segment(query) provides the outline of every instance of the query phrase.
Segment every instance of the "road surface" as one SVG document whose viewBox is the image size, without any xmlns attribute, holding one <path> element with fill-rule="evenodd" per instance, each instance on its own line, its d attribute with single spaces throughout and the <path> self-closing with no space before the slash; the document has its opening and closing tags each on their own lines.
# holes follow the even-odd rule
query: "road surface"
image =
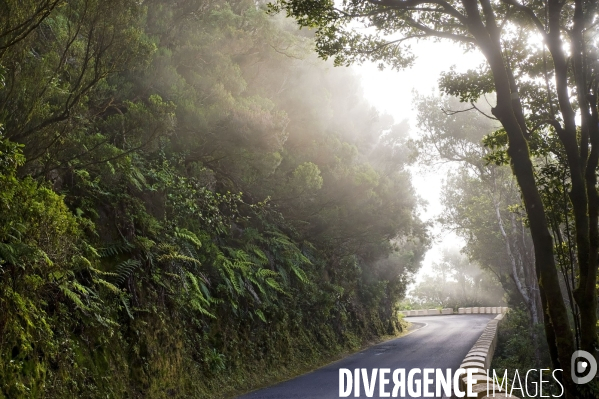
<svg viewBox="0 0 599 399">
<path fill-rule="evenodd" d="M 239 397 L 238 399 L 326 399 L 339 398 L 339 369 L 344 368 L 351 370 L 358 368 L 366 368 L 370 377 L 373 368 L 406 369 L 407 374 L 411 368 L 436 368 L 457 370 L 465 356 L 482 333 L 489 320 L 496 316 L 488 314 L 474 315 L 463 315 L 434 316 L 424 317 L 409 317 L 405 319 L 414 323 L 425 323 L 424 326 L 402 337 L 381 343 L 309 373 L 264 389 L 258 390 Z M 374 391 L 374 398 L 379 398 L 379 388 L 377 384 Z M 359 397 L 366 398 L 363 386 Z M 392 391 L 392 381 L 387 391 Z M 406 398 L 412 398 L 406 390 Z M 352 392 L 349 398 L 354 398 L 354 392 Z"/>
</svg>

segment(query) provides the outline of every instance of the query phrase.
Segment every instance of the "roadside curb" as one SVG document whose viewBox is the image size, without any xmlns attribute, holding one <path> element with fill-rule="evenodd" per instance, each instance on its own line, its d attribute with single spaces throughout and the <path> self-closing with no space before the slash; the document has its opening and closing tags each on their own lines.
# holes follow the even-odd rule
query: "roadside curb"
<svg viewBox="0 0 599 399">
<path fill-rule="evenodd" d="M 465 370 L 472 369 L 477 369 L 473 374 L 474 383 L 472 391 L 476 394 L 476 398 L 483 399 L 504 397 L 506 393 L 503 389 L 494 384 L 493 379 L 488 376 L 489 370 L 497 344 L 497 331 L 499 322 L 503 319 L 505 310 L 499 308 L 503 311 L 493 319 L 488 322 L 482 334 L 470 350 L 463 360 L 460 368 Z M 467 389 L 468 377 L 465 376 L 460 379 L 459 387 L 462 392 L 466 392 Z M 519 399 L 518 397 L 510 396 L 513 399 Z M 494 391 L 495 395 L 491 394 L 487 394 Z M 453 398 L 457 398 L 454 394 Z"/>
<path fill-rule="evenodd" d="M 499 307 L 477 307 L 459 308 L 456 314 L 452 308 L 437 309 L 405 310 L 399 312 L 406 317 L 425 316 L 437 316 L 459 314 L 503 314 L 510 310 L 506 307 L 497 306 Z"/>
</svg>

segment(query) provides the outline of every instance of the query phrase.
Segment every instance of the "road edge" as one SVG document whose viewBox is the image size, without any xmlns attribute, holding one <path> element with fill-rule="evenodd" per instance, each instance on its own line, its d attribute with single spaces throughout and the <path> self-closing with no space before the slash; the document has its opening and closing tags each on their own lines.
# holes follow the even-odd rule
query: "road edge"
<svg viewBox="0 0 599 399">
<path fill-rule="evenodd" d="M 396 335 L 385 335 L 380 337 L 380 339 L 375 342 L 368 342 L 355 351 L 344 352 L 337 355 L 335 359 L 329 362 L 320 364 L 317 366 L 307 371 L 279 380 L 279 381 L 258 387 L 249 391 L 239 392 L 226 397 L 228 399 L 234 399 L 251 393 L 260 390 L 288 381 L 311 373 L 322 368 L 327 367 L 348 357 L 389 341 L 402 338 L 427 326 L 429 323 L 417 322 L 409 322 L 404 320 L 407 324 L 407 328 L 402 332 Z"/>
</svg>

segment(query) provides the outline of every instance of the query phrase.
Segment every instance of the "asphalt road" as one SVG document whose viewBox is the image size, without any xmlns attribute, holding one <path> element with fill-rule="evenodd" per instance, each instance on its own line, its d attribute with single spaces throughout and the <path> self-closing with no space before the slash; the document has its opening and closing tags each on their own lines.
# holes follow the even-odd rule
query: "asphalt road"
<svg viewBox="0 0 599 399">
<path fill-rule="evenodd" d="M 242 396 L 237 399 L 326 399 L 339 398 L 339 368 L 345 368 L 351 370 L 358 368 L 366 368 L 370 377 L 373 368 L 406 369 L 407 374 L 411 368 L 436 368 L 457 370 L 465 356 L 482 333 L 488 321 L 496 315 L 459 315 L 405 318 L 414 323 L 425 323 L 424 326 L 403 337 L 381 343 L 309 373 L 264 389 L 252 392 Z M 374 391 L 374 398 L 379 398 L 379 388 L 377 384 Z M 359 397 L 366 398 L 363 386 Z M 349 397 L 354 398 L 354 391 Z M 406 398 L 411 398 L 406 391 Z M 392 390 L 393 382 L 388 390 Z"/>
</svg>

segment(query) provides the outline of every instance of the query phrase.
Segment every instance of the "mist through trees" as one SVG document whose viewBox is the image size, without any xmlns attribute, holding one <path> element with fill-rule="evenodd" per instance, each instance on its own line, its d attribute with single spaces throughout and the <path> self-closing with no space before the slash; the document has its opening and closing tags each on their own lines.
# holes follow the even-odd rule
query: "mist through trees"
<svg viewBox="0 0 599 399">
<path fill-rule="evenodd" d="M 570 376 L 570 354 L 577 348 L 597 353 L 597 269 L 599 245 L 597 174 L 599 151 L 596 3 L 580 1 L 520 4 L 512 1 L 396 1 L 216 0 L 83 0 L 61 1 L 5 0 L 0 9 L 0 359 L 0 397 L 217 397 L 255 388 L 257 384 L 287 378 L 382 337 L 406 331 L 398 311 L 431 243 L 431 225 L 420 218 L 422 201 L 415 193 L 408 165 L 452 164 L 443 189 L 444 212 L 437 222 L 464 238 L 465 247 L 448 251 L 414 290 L 412 306 L 484 306 L 502 299 L 521 312 L 538 364 L 547 360 L 540 350 L 547 348 L 553 368 L 561 370 L 568 398 L 594 398 L 592 388 L 577 388 Z M 398 69 L 412 65 L 409 39 L 449 39 L 485 56 L 485 64 L 464 73 L 448 70 L 438 81 L 442 96 L 415 97 L 416 127 L 379 112 L 364 99 L 359 77 L 347 65 L 369 60 Z M 355 30 L 356 18 L 369 29 Z"/>
</svg>

